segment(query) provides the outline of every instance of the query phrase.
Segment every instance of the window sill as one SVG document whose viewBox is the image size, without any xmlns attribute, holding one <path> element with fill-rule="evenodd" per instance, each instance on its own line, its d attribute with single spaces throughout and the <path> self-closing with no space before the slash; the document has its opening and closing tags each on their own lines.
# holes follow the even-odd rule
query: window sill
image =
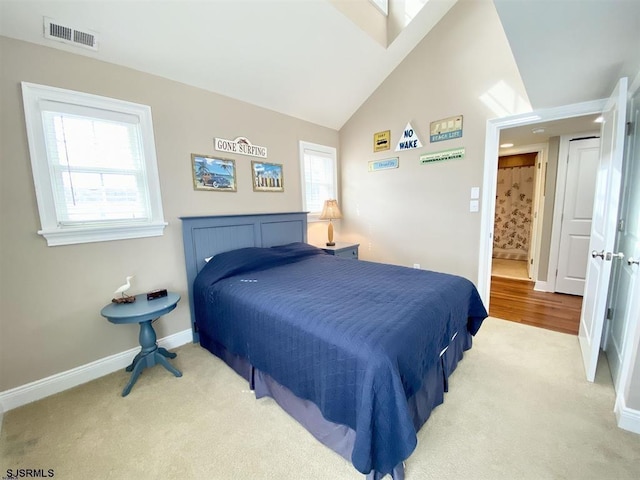
<svg viewBox="0 0 640 480">
<path fill-rule="evenodd" d="M 157 223 L 141 225 L 120 226 L 81 228 L 73 228 L 41 230 L 37 233 L 44 236 L 47 241 L 48 246 L 56 246 L 127 239 L 162 236 L 164 228 L 168 225 L 166 222 Z"/>
</svg>

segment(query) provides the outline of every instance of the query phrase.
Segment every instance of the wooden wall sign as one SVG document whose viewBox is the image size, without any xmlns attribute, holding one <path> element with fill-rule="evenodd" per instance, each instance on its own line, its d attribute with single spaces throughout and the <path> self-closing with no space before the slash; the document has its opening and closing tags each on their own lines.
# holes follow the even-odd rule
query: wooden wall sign
<svg viewBox="0 0 640 480">
<path fill-rule="evenodd" d="M 426 153 L 420 156 L 420 163 L 425 164 L 440 161 L 458 159 L 463 159 L 465 155 L 465 148 L 461 147 L 437 152 Z"/>
<path fill-rule="evenodd" d="M 390 130 L 378 132 L 373 134 L 373 151 L 376 152 L 388 150 L 390 149 Z"/>
<path fill-rule="evenodd" d="M 463 132 L 462 126 L 463 122 L 463 115 L 459 115 L 432 122 L 430 124 L 430 141 L 431 143 L 463 137 Z"/>
<path fill-rule="evenodd" d="M 401 151 L 418 148 L 422 148 L 422 144 L 419 139 L 415 131 L 409 122 L 403 131 L 400 139 L 395 150 L 396 152 Z"/>
<path fill-rule="evenodd" d="M 396 157 L 383 160 L 369 161 L 368 166 L 368 171 L 370 172 L 389 169 L 394 169 L 399 167 L 399 157 Z"/>
<path fill-rule="evenodd" d="M 238 137 L 234 140 L 230 140 L 218 138 L 214 138 L 214 146 L 215 150 L 231 153 L 236 153 L 244 155 L 263 158 L 267 158 L 267 147 L 254 145 L 245 137 Z"/>
</svg>

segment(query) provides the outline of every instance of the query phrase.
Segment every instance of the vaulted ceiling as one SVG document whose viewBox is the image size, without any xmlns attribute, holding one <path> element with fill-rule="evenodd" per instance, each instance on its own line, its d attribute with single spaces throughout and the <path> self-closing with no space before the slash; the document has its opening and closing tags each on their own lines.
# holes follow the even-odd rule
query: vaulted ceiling
<svg viewBox="0 0 640 480">
<path fill-rule="evenodd" d="M 429 0 L 416 17 L 386 49 L 326 0 L 164 0 L 110 0 L 0 0 L 0 34 L 130 67 L 218 93 L 338 130 L 390 73 L 457 1 L 489 1 L 485 0 Z M 606 97 L 619 76 L 634 76 L 640 69 L 640 0 L 494 0 L 530 100 L 534 109 L 562 105 Z M 43 37 L 43 16 L 77 28 L 98 32 L 99 48 L 97 52 L 48 40 Z"/>
</svg>

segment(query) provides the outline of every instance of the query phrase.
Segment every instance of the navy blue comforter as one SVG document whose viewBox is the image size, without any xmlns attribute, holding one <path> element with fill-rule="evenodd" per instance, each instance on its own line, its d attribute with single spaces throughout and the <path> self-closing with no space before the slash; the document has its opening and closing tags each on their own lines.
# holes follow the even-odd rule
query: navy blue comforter
<svg viewBox="0 0 640 480">
<path fill-rule="evenodd" d="M 462 277 L 428 271 L 334 257 L 312 246 L 300 243 L 270 248 L 245 248 L 217 255 L 201 270 L 194 283 L 194 300 L 197 326 L 200 332 L 222 345 L 232 353 L 247 358 L 252 365 L 268 374 L 295 394 L 316 404 L 328 420 L 351 427 L 357 433 L 351 461 L 361 473 L 373 470 L 385 474 L 410 455 L 417 443 L 416 431 L 407 409 L 407 399 L 421 387 L 422 380 L 456 332 L 467 330 L 472 334 L 476 333 L 487 313 L 473 284 Z"/>
</svg>

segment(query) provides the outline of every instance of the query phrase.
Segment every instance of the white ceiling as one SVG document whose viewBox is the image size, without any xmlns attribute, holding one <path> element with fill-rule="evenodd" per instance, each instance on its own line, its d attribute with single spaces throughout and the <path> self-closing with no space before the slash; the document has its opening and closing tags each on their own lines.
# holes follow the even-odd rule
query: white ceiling
<svg viewBox="0 0 640 480">
<path fill-rule="evenodd" d="M 126 66 L 208 90 L 338 130 L 457 0 L 430 0 L 410 25 L 386 49 L 361 30 L 326 0 L 34 0 L 0 0 L 0 34 Z M 563 105 L 606 97 L 619 76 L 635 74 L 640 68 L 640 0 L 494 0 L 534 109 Z M 99 52 L 94 52 L 43 39 L 43 15 L 80 29 L 89 29 L 99 33 Z"/>
<path fill-rule="evenodd" d="M 549 138 L 563 135 L 574 134 L 599 134 L 601 124 L 594 122 L 599 115 L 587 115 L 577 117 L 517 127 L 501 130 L 500 135 L 500 144 L 510 143 L 517 147 L 539 144 L 548 142 Z"/>
</svg>

